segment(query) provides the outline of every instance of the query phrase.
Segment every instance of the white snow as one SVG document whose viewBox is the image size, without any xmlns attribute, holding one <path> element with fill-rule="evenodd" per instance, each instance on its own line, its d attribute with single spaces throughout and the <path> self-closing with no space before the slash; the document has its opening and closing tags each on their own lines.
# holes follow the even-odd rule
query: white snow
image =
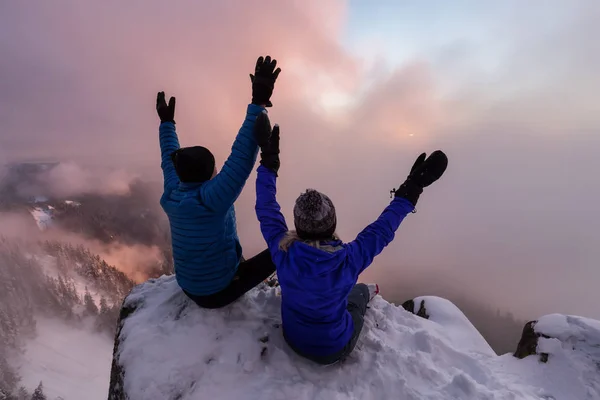
<svg viewBox="0 0 600 400">
<path fill-rule="evenodd" d="M 43 255 L 31 255 L 39 264 L 41 266 L 43 273 L 47 276 L 54 278 L 58 278 L 59 274 L 58 270 L 56 266 L 56 257 L 49 255 L 45 254 Z"/>
<path fill-rule="evenodd" d="M 44 390 L 49 400 L 61 395 L 66 400 L 87 400 L 106 399 L 109 385 L 113 343 L 108 336 L 94 333 L 87 330 L 70 327 L 57 320 L 37 317 L 37 337 L 27 343 L 25 353 L 20 359 L 19 371 L 22 377 L 22 384 L 31 391 L 43 380 Z"/>
<path fill-rule="evenodd" d="M 81 205 L 81 203 L 74 201 L 68 200 L 64 200 L 65 204 L 69 205 L 74 206 L 76 207 Z"/>
<path fill-rule="evenodd" d="M 49 210 L 45 210 L 39 207 L 36 207 L 32 209 L 31 208 L 30 212 L 34 218 L 40 230 L 45 230 L 51 225 L 52 221 L 52 216 Z"/>
<path fill-rule="evenodd" d="M 107 305 L 112 306 L 114 303 L 107 294 L 97 290 L 91 285 L 89 285 L 83 277 L 69 270 L 64 278 L 71 280 L 80 299 L 83 299 L 85 295 L 85 288 L 87 287 L 92 298 L 97 307 L 100 308 L 101 299 L 104 295 Z M 58 278 L 60 274 L 56 265 L 57 261 L 55 256 L 47 255 L 28 255 L 36 260 L 42 268 L 45 275 L 54 278 Z M 75 309 L 74 311 L 78 312 L 82 310 Z"/>
<path fill-rule="evenodd" d="M 417 313 L 420 307 L 421 301 L 425 301 L 425 307 L 429 317 L 429 321 L 433 322 L 431 328 L 436 330 L 443 336 L 447 336 L 454 346 L 456 348 L 466 352 L 470 352 L 479 353 L 490 356 L 496 355 L 492 348 L 462 312 L 451 302 L 443 298 L 432 296 L 422 296 L 414 299 L 415 308 L 414 312 Z"/>
<path fill-rule="evenodd" d="M 584 340 L 589 343 L 594 340 L 600 341 L 600 321 L 595 320 L 583 317 L 558 314 L 550 314 L 539 319 L 534 328 L 536 332 L 566 341 L 571 339 L 575 339 L 580 341 Z"/>
<path fill-rule="evenodd" d="M 546 364 L 539 363 L 537 355 L 520 361 L 509 354 L 500 357 L 493 354 L 461 312 L 447 301 L 433 297 L 424 297 L 431 320 L 423 319 L 389 303 L 378 296 L 372 301 L 366 316 L 365 326 L 357 347 L 347 361 L 324 368 L 296 355 L 283 340 L 280 326 L 280 297 L 276 295 L 276 290 L 266 287 L 255 288 L 235 303 L 221 310 L 202 310 L 188 300 L 178 287 L 174 277 L 170 276 L 148 282 L 135 288 L 126 301 L 126 305 L 139 304 L 137 310 L 126 319 L 122 328 L 118 357 L 125 370 L 124 387 L 131 399 L 157 399 L 176 398 L 181 400 L 200 399 L 359 399 L 544 399 L 567 400 L 600 399 L 599 375 L 591 376 L 591 363 L 567 347 L 553 348 L 557 355 Z M 268 335 L 269 340 L 264 344 L 260 339 Z"/>
</svg>

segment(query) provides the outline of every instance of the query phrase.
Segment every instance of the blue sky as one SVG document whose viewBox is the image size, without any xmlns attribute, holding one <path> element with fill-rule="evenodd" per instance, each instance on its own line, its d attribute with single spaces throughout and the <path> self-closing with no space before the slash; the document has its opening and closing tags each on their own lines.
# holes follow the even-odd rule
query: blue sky
<svg viewBox="0 0 600 400">
<path fill-rule="evenodd" d="M 343 47 L 360 58 L 375 58 L 389 71 L 415 61 L 427 66 L 440 94 L 461 92 L 463 96 L 470 96 L 473 91 L 483 96 L 501 101 L 508 101 L 517 109 L 524 109 L 523 101 L 528 106 L 557 95 L 571 99 L 569 103 L 572 113 L 578 121 L 588 121 L 595 118 L 591 103 L 600 89 L 596 66 L 600 58 L 594 38 L 598 36 L 597 18 L 600 14 L 600 0 L 530 0 L 522 3 L 515 0 L 491 1 L 458 0 L 454 1 L 348 0 L 347 19 L 342 38 Z"/>
<path fill-rule="evenodd" d="M 526 3 L 514 1 L 490 2 L 470 1 L 466 0 L 446 1 L 434 0 L 425 2 L 396 0 L 348 0 L 348 18 L 343 43 L 351 51 L 364 53 L 377 50 L 392 64 L 398 64 L 413 58 L 431 58 L 446 50 L 462 47 L 475 50 L 480 61 L 493 66 L 514 45 L 518 44 L 519 36 L 529 33 L 535 34 L 552 31 L 568 21 L 570 15 L 578 11 L 578 5 L 586 2 L 546 1 L 533 0 Z M 384 47 L 378 49 L 378 44 Z"/>
</svg>

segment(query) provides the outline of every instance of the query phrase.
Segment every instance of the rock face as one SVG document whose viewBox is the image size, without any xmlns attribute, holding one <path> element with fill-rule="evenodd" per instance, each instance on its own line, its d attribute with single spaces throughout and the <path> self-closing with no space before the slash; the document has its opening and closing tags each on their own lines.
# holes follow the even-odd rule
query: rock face
<svg viewBox="0 0 600 400">
<path fill-rule="evenodd" d="M 115 335 L 113 354 L 111 369 L 108 400 L 127 400 L 128 397 L 124 391 L 123 380 L 124 382 L 124 370 L 122 365 L 118 361 L 117 351 L 120 347 L 121 341 L 121 332 L 126 319 L 137 309 L 137 305 L 134 303 L 124 303 L 120 312 L 118 323 L 117 331 Z"/>
<path fill-rule="evenodd" d="M 586 358 L 596 342 L 588 340 L 587 333 L 581 332 L 591 347 L 573 357 L 572 350 L 558 347 L 552 342 L 544 344 L 539 340 L 557 340 L 539 337 L 537 347 L 551 355 L 547 364 L 518 359 L 509 355 L 497 357 L 460 310 L 447 300 L 431 296 L 419 297 L 404 305 L 408 310 L 392 305 L 378 296 L 371 301 L 356 349 L 346 361 L 330 366 L 320 366 L 298 356 L 284 342 L 281 329 L 279 288 L 263 284 L 229 306 L 218 310 L 202 310 L 184 296 L 173 276 L 164 276 L 135 287 L 124 301 L 116 335 L 108 400 L 283 399 L 504 399 L 552 399 L 584 400 L 600 398 L 594 377 L 598 368 Z M 572 343 L 559 332 L 544 332 L 549 337 L 561 337 L 562 343 Z M 541 318 L 535 329 L 544 325 Z"/>
<path fill-rule="evenodd" d="M 521 339 L 513 356 L 521 359 L 533 355 L 539 355 L 541 362 L 545 363 L 558 354 L 563 350 L 569 351 L 586 359 L 592 364 L 596 366 L 600 375 L 600 322 L 595 320 L 576 316 L 556 314 L 551 314 L 543 317 L 538 320 L 529 322 L 525 325 Z"/>
<path fill-rule="evenodd" d="M 404 309 L 416 315 L 429 320 L 429 316 L 425 307 L 425 300 L 420 301 L 418 309 L 415 306 L 415 302 L 412 298 L 403 303 L 402 306 Z"/>
<path fill-rule="evenodd" d="M 541 333 L 536 332 L 534 328 L 537 321 L 529 321 L 525 326 L 520 340 L 517 346 L 517 349 L 513 355 L 518 358 L 522 359 L 528 356 L 538 354 L 537 352 L 538 340 L 540 337 L 549 338 L 549 336 L 544 335 Z M 540 353 L 540 361 L 547 362 L 548 354 L 544 353 Z"/>
</svg>

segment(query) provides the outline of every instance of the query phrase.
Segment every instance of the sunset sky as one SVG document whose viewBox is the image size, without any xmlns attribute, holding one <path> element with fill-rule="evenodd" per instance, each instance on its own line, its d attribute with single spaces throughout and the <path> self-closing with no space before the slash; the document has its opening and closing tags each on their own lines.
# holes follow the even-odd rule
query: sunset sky
<svg viewBox="0 0 600 400">
<path fill-rule="evenodd" d="M 418 153 L 442 148 L 451 160 L 446 176 L 423 194 L 416 215 L 411 215 L 400 228 L 395 242 L 380 256 L 364 278 L 387 282 L 430 274 L 519 313 L 534 316 L 543 312 L 571 312 L 600 318 L 599 264 L 600 144 L 600 23 L 600 2 L 547 0 L 487 2 L 471 1 L 299 1 L 116 1 L 91 2 L 61 1 L 0 1 L 0 162 L 48 159 L 72 160 L 97 175 L 106 167 L 159 177 L 158 121 L 154 107 L 157 90 L 177 97 L 176 123 L 182 145 L 205 145 L 213 150 L 220 166 L 229 151 L 251 97 L 249 75 L 259 54 L 275 56 L 283 70 L 275 88 L 270 118 L 281 125 L 282 145 L 279 199 L 289 219 L 294 198 L 308 186 L 327 192 L 337 206 L 341 238 L 350 240 L 382 211 L 389 200 L 389 190 L 403 181 Z M 264 248 L 254 213 L 254 173 L 237 205 L 239 232 L 248 257 Z"/>
</svg>

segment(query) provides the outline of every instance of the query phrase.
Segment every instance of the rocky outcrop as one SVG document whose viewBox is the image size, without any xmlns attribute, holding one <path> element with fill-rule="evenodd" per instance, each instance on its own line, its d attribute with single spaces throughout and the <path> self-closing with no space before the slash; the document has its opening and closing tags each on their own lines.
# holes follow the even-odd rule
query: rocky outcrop
<svg viewBox="0 0 600 400">
<path fill-rule="evenodd" d="M 520 359 L 537 354 L 541 362 L 546 363 L 555 354 L 563 350 L 584 354 L 592 363 L 597 365 L 600 374 L 600 322 L 592 319 L 576 316 L 557 314 L 552 314 L 527 323 L 524 328 L 521 338 L 513 355 Z"/>
<path fill-rule="evenodd" d="M 263 283 L 232 304 L 219 310 L 200 309 L 181 292 L 173 276 L 164 276 L 135 287 L 124 301 L 116 334 L 108 400 L 284 399 L 437 399 L 510 399 L 537 400 L 544 398 L 583 400 L 600 398 L 600 382 L 596 357 L 600 351 L 594 326 L 598 322 L 563 316 L 541 319 L 527 332 L 537 338 L 537 343 L 522 346 L 549 355 L 548 363 L 544 364 L 519 359 L 511 355 L 497 356 L 462 312 L 448 300 L 432 296 L 418 297 L 398 308 L 378 296 L 371 301 L 357 346 L 349 358 L 332 366 L 319 366 L 295 354 L 282 337 L 279 288 Z"/>
<path fill-rule="evenodd" d="M 517 348 L 513 355 L 515 357 L 522 359 L 531 355 L 535 355 L 539 353 L 537 353 L 538 341 L 540 337 L 549 338 L 550 337 L 541 333 L 536 332 L 534 328 L 537 321 L 529 321 L 525 326 L 520 340 L 517 346 Z M 548 353 L 540 353 L 540 362 L 547 362 L 548 358 Z"/>
<path fill-rule="evenodd" d="M 120 347 L 121 341 L 121 332 L 126 319 L 136 311 L 138 303 L 124 303 L 121 308 L 118 322 L 117 331 L 115 335 L 113 353 L 113 357 L 111 369 L 108 400 L 129 400 L 129 399 L 124 390 L 124 376 L 125 372 L 123 366 L 118 361 L 118 356 L 117 351 Z"/>
<path fill-rule="evenodd" d="M 425 300 L 421 300 L 419 304 L 419 308 L 415 312 L 415 302 L 412 298 L 403 303 L 402 306 L 404 309 L 416 315 L 429 320 L 429 316 L 425 307 Z"/>
<path fill-rule="evenodd" d="M 435 296 L 421 296 L 414 299 L 411 299 L 403 303 L 402 307 L 409 312 L 427 320 L 432 322 L 431 329 L 439 330 L 440 333 L 450 338 L 455 346 L 462 351 L 479 353 L 491 356 L 497 355 L 478 330 L 473 325 L 459 308 L 454 304 L 448 300 Z"/>
</svg>

